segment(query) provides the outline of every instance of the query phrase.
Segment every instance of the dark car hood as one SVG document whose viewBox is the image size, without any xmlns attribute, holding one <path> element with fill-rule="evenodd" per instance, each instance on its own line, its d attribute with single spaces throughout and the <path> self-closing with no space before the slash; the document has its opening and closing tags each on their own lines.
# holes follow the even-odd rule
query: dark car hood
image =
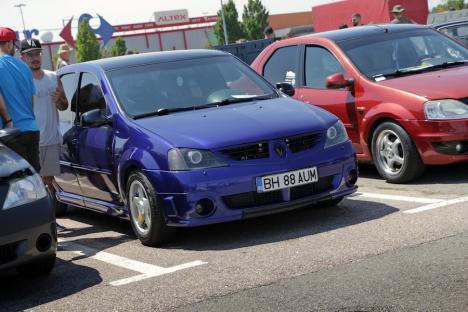
<svg viewBox="0 0 468 312">
<path fill-rule="evenodd" d="M 423 73 L 409 76 L 386 80 L 378 83 L 379 84 L 402 90 L 430 99 L 447 99 L 445 98 L 458 99 L 468 97 L 468 90 L 467 86 L 468 74 L 468 65 L 451 68 Z"/>
<path fill-rule="evenodd" d="M 335 116 L 317 107 L 288 98 L 278 98 L 263 101 L 232 104 L 227 106 L 176 113 L 165 116 L 159 116 L 140 119 L 135 121 L 138 125 L 147 129 L 160 136 L 176 147 L 211 148 L 215 148 L 253 142 L 261 140 L 279 138 L 299 134 L 325 130 L 337 120 Z"/>
<path fill-rule="evenodd" d="M 24 170 L 31 167 L 30 166 L 27 161 L 22 158 L 4 145 L 0 143 L 0 179 L 11 176 L 13 173 Z"/>
</svg>

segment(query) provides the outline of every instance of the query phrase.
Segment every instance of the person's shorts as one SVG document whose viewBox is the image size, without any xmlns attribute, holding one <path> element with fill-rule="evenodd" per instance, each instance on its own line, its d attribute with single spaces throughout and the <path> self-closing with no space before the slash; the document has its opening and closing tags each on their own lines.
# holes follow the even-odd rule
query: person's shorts
<svg viewBox="0 0 468 312">
<path fill-rule="evenodd" d="M 60 167 L 60 162 L 61 144 L 56 144 L 54 145 L 47 145 L 39 147 L 40 155 L 40 164 L 41 168 L 40 173 L 41 176 L 58 176 L 61 174 Z"/>
</svg>

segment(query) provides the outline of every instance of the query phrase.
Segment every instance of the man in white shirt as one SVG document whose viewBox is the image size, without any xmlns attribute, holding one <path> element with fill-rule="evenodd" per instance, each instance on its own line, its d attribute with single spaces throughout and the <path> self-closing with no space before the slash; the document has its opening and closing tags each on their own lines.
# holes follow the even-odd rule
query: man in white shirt
<svg viewBox="0 0 468 312">
<path fill-rule="evenodd" d="M 37 125 L 40 131 L 40 140 L 39 145 L 41 169 L 40 174 L 44 182 L 48 187 L 50 192 L 53 192 L 53 186 L 54 176 L 60 175 L 60 156 L 62 141 L 62 136 L 59 129 L 59 123 L 58 110 L 66 110 L 68 106 L 68 102 L 61 82 L 55 72 L 42 69 L 42 49 L 39 40 L 35 39 L 27 39 L 22 41 L 20 51 L 22 60 L 27 64 L 32 71 L 36 90 L 34 97 L 34 111 L 36 118 Z"/>
</svg>

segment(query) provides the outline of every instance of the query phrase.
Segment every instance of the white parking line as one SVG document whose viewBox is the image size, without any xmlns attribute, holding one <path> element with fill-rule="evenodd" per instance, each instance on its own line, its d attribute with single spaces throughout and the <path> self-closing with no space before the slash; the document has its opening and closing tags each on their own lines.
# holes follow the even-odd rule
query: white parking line
<svg viewBox="0 0 468 312">
<path fill-rule="evenodd" d="M 468 202 L 468 197 L 462 197 L 460 198 L 459 198 L 443 201 L 436 203 L 427 205 L 412 209 L 404 211 L 403 212 L 403 213 L 412 214 L 443 207 L 456 204 L 466 202 Z"/>
<path fill-rule="evenodd" d="M 61 250 L 69 251 L 79 255 L 84 256 L 130 270 L 141 274 L 132 277 L 119 280 L 110 283 L 110 285 L 116 286 L 120 286 L 145 279 L 175 272 L 181 270 L 202 265 L 208 263 L 198 260 L 167 268 L 149 264 L 104 252 L 79 244 L 59 239 Z"/>
<path fill-rule="evenodd" d="M 439 203 L 445 201 L 441 199 L 426 198 L 414 197 L 395 195 L 394 195 L 375 193 L 361 192 L 357 192 L 350 197 L 346 197 L 349 199 L 353 199 L 353 197 L 362 197 L 378 199 L 385 199 L 390 200 L 401 201 L 417 203 L 434 204 Z"/>
</svg>

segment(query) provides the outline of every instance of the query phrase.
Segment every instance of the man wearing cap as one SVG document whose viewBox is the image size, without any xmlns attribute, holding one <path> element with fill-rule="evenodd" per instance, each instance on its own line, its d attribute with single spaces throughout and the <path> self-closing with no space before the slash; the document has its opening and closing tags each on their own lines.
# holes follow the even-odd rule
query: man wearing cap
<svg viewBox="0 0 468 312">
<path fill-rule="evenodd" d="M 40 171 L 39 154 L 39 130 L 37 126 L 33 109 L 33 97 L 35 93 L 35 88 L 31 71 L 26 64 L 14 57 L 15 49 L 17 42 L 16 33 L 12 30 L 8 28 L 0 27 L 0 112 L 1 116 L 0 121 L 0 128 L 15 126 L 22 132 L 16 138 L 6 145 L 28 161 L 38 173 Z M 5 107 L 2 109 L 2 102 Z"/>
<path fill-rule="evenodd" d="M 392 11 L 393 17 L 394 15 L 394 20 L 391 21 L 391 23 L 396 24 L 413 24 L 414 22 L 414 21 L 406 17 L 402 16 L 402 13 L 406 10 L 400 5 L 398 4 L 393 7 Z"/>
<path fill-rule="evenodd" d="M 275 34 L 273 29 L 269 24 L 264 30 L 264 38 L 267 39 L 273 39 L 275 38 Z"/>
<path fill-rule="evenodd" d="M 68 104 L 62 84 L 55 72 L 42 69 L 42 50 L 41 43 L 36 39 L 27 39 L 22 41 L 20 51 L 22 60 L 27 64 L 33 73 L 34 83 L 36 90 L 34 97 L 34 111 L 40 132 L 40 141 L 39 145 L 41 170 L 40 173 L 45 184 L 52 190 L 54 177 L 60 175 L 60 153 L 62 141 L 62 137 L 59 128 L 59 121 L 58 110 L 67 110 Z"/>
<path fill-rule="evenodd" d="M 69 65 L 70 59 L 70 49 L 68 45 L 66 44 L 61 44 L 59 47 L 57 54 L 59 55 L 58 60 L 57 58 L 56 70 L 58 70 L 62 67 Z"/>
</svg>

